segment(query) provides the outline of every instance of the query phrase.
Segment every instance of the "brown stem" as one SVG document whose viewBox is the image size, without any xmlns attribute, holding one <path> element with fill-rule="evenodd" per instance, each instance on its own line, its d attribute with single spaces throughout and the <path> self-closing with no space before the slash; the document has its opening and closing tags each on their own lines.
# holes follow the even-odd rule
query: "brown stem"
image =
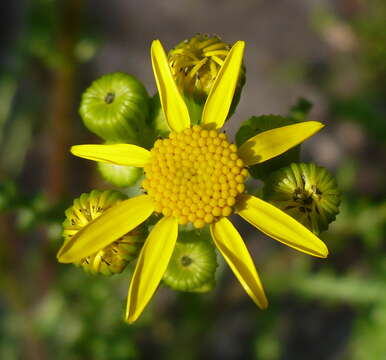
<svg viewBox="0 0 386 360">
<path fill-rule="evenodd" d="M 68 162 L 68 151 L 71 135 L 71 123 L 75 117 L 74 111 L 75 105 L 74 92 L 75 86 L 76 64 L 74 56 L 74 49 L 79 36 L 79 30 L 82 0 L 65 0 L 58 3 L 58 12 L 61 16 L 58 33 L 57 40 L 58 53 L 60 54 L 62 61 L 59 66 L 54 69 L 52 73 L 52 84 L 50 114 L 49 138 L 50 144 L 50 148 L 48 157 L 47 194 L 51 201 L 57 201 L 67 189 L 69 175 Z"/>
</svg>

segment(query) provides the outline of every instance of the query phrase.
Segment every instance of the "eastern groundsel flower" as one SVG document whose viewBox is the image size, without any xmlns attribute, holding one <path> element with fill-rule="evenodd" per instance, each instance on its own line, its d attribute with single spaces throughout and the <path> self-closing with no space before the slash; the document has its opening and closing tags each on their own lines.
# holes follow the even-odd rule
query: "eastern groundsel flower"
<svg viewBox="0 0 386 360">
<path fill-rule="evenodd" d="M 58 254 L 59 261 L 65 263 L 75 262 L 107 246 L 142 223 L 154 212 L 164 215 L 151 231 L 139 255 L 129 288 L 126 315 L 127 322 L 132 323 L 138 318 L 158 287 L 172 255 L 178 235 L 178 226 L 191 222 L 197 229 L 209 224 L 213 241 L 249 296 L 262 309 L 266 308 L 268 303 L 260 280 L 251 257 L 239 233 L 227 217 L 234 212 L 272 238 L 298 250 L 317 257 L 327 257 L 328 251 L 324 243 L 309 230 L 281 210 L 266 202 L 245 192 L 244 181 L 247 174 L 246 166 L 263 162 L 280 154 L 297 145 L 322 128 L 322 124 L 311 121 L 274 129 L 258 134 L 239 147 L 228 142 L 225 135 L 218 132 L 226 120 L 237 82 L 244 52 L 244 42 L 237 41 L 227 56 L 211 89 L 203 110 L 201 124 L 192 127 L 186 105 L 174 81 L 165 52 L 160 42 L 156 40 L 152 43 L 151 58 L 162 107 L 171 131 L 169 138 L 158 140 L 150 151 L 132 144 L 96 145 L 82 145 L 71 147 L 74 155 L 96 161 L 145 168 L 145 179 L 143 185 L 148 193 L 121 202 L 109 209 L 63 244 Z"/>
</svg>

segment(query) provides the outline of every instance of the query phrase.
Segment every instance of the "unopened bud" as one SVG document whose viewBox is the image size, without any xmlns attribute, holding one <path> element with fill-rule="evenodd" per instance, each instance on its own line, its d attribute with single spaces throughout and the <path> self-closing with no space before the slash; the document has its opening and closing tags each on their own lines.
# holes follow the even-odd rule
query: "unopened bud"
<svg viewBox="0 0 386 360">
<path fill-rule="evenodd" d="M 109 275 L 121 273 L 130 261 L 134 260 L 138 256 L 139 252 L 142 247 L 145 237 L 143 229 L 138 227 L 104 248 L 91 255 L 81 259 L 73 264 L 81 267 L 87 272 L 93 274 L 98 274 Z M 110 190 L 106 191 L 93 190 L 91 193 L 85 193 L 73 201 L 73 205 L 65 211 L 66 218 L 63 224 L 63 236 L 65 241 L 69 239 L 108 209 L 125 198 L 120 192 Z"/>
<path fill-rule="evenodd" d="M 327 229 L 329 224 L 334 221 L 336 216 L 339 212 L 339 207 L 341 195 L 334 178 L 327 170 L 312 163 L 292 163 L 291 165 L 283 168 L 273 173 L 266 181 L 263 190 L 263 195 L 266 200 L 284 211 L 317 234 Z"/>
<path fill-rule="evenodd" d="M 130 75 L 118 72 L 105 75 L 95 80 L 87 90 L 83 94 L 79 112 L 86 127 L 92 132 L 104 139 L 110 141 L 135 143 L 140 145 L 149 114 L 149 98 L 145 88 L 137 79 Z"/>
<path fill-rule="evenodd" d="M 216 254 L 213 246 L 210 241 L 210 238 L 204 233 L 199 234 L 195 231 L 179 232 L 179 238 L 176 244 L 173 254 L 163 278 L 164 283 L 175 290 L 194 292 L 205 292 L 211 290 L 215 281 L 214 278 L 217 265 Z"/>
<path fill-rule="evenodd" d="M 223 63 L 231 48 L 229 44 L 222 42 L 219 37 L 215 36 L 211 37 L 199 34 L 190 39 L 182 42 L 169 52 L 168 57 L 171 70 L 176 82 L 182 93 L 198 98 L 206 99 L 211 89 L 217 75 Z M 245 83 L 245 69 L 243 65 L 240 72 L 238 84 L 235 93 L 235 98 L 239 98 L 242 88 Z"/>
</svg>

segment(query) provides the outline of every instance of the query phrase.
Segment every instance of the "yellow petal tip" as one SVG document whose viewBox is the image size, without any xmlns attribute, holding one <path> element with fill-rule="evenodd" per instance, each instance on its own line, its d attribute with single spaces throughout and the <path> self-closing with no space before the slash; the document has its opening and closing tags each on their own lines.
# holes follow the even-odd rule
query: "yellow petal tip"
<svg viewBox="0 0 386 360">
<path fill-rule="evenodd" d="M 313 250 L 313 252 L 309 252 L 310 255 L 320 258 L 327 258 L 329 254 L 329 251 L 326 245 L 323 241 L 319 239 L 319 242 L 317 250 L 315 247 Z"/>
<path fill-rule="evenodd" d="M 269 305 L 268 300 L 266 296 L 264 290 L 262 293 L 258 294 L 259 296 L 255 298 L 253 298 L 253 300 L 260 310 L 265 310 L 267 309 Z"/>
<path fill-rule="evenodd" d="M 60 250 L 58 252 L 56 256 L 59 263 L 72 263 L 81 259 L 81 257 L 72 256 L 74 255 L 66 249 L 66 244 L 64 244 Z"/>
<path fill-rule="evenodd" d="M 329 251 L 326 245 L 325 247 L 322 252 L 321 252 L 319 257 L 323 258 L 327 258 L 329 254 Z"/>
<path fill-rule="evenodd" d="M 137 320 L 137 317 L 135 317 L 132 315 L 126 315 L 126 319 L 125 319 L 127 323 L 131 325 L 132 324 Z"/>
<path fill-rule="evenodd" d="M 315 127 L 318 131 L 319 130 L 325 127 L 326 126 L 322 123 L 317 121 L 309 121 L 309 123 L 315 125 Z"/>
<path fill-rule="evenodd" d="M 75 146 L 71 146 L 70 151 L 70 153 L 76 156 L 76 151 L 78 147 L 77 145 L 73 145 Z"/>
<path fill-rule="evenodd" d="M 151 44 L 151 50 L 153 51 L 155 46 L 159 46 L 160 44 L 160 40 L 158 39 L 154 39 Z"/>
<path fill-rule="evenodd" d="M 262 310 L 266 310 L 267 309 L 269 304 L 267 300 L 265 303 L 261 304 L 260 305 L 260 309 Z"/>
<path fill-rule="evenodd" d="M 233 45 L 241 48 L 242 48 L 243 51 L 245 47 L 245 41 L 239 40 Z"/>
<path fill-rule="evenodd" d="M 70 263 L 74 261 L 76 261 L 72 259 L 67 257 L 66 254 L 63 254 L 59 251 L 57 255 L 57 259 L 59 263 Z"/>
</svg>

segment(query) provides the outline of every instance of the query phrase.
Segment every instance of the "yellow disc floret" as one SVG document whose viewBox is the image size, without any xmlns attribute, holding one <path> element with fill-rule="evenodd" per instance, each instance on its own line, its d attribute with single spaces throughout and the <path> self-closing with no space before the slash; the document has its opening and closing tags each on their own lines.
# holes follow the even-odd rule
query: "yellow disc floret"
<svg viewBox="0 0 386 360">
<path fill-rule="evenodd" d="M 208 224 L 212 223 L 221 217 L 231 215 L 238 195 L 244 191 L 244 183 L 247 173 L 244 168 L 244 164 L 237 154 L 237 147 L 233 144 L 229 143 L 224 133 L 219 133 L 215 130 L 207 130 L 197 125 L 178 133 L 172 131 L 167 139 L 157 139 L 151 152 L 151 161 L 145 168 L 146 177 L 142 186 L 154 200 L 156 212 L 177 218 L 180 224 L 192 223 L 196 228 L 201 228 Z"/>
</svg>

